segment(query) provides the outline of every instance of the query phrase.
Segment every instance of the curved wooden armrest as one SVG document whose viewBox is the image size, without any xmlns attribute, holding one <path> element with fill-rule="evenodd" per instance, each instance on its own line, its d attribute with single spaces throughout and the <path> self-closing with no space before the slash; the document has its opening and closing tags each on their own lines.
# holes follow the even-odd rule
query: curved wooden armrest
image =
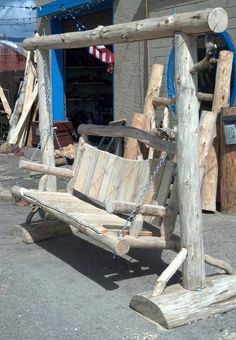
<svg viewBox="0 0 236 340">
<path fill-rule="evenodd" d="M 127 214 L 131 212 L 135 207 L 135 203 L 131 202 L 123 201 L 107 201 L 106 204 L 106 208 L 107 212 L 115 214 Z M 136 213 L 140 214 L 154 216 L 158 216 L 163 217 L 167 215 L 167 210 L 165 207 L 156 205 L 148 204 L 142 204 Z"/>
<path fill-rule="evenodd" d="M 113 137 L 127 137 L 135 139 L 157 150 L 165 151 L 172 154 L 176 154 L 176 145 L 174 142 L 161 140 L 155 137 L 150 133 L 137 128 L 125 126 L 109 126 L 99 125 L 85 124 L 81 124 L 78 128 L 78 133 L 80 134 L 100 136 Z"/>
</svg>

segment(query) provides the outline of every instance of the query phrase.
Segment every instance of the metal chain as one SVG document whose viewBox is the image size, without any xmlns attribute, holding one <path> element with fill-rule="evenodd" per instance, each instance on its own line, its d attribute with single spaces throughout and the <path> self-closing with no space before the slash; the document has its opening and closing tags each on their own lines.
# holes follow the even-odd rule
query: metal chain
<svg viewBox="0 0 236 340">
<path fill-rule="evenodd" d="M 52 110 L 51 91 L 51 81 L 50 77 L 49 60 L 49 51 L 45 50 L 41 50 L 41 54 L 43 59 L 44 69 L 44 73 L 45 91 L 45 95 L 47 112 L 49 113 L 49 126 L 53 129 Z"/>
<path fill-rule="evenodd" d="M 45 88 L 46 104 L 47 110 L 50 114 L 49 115 L 49 122 L 50 132 L 45 144 L 47 143 L 50 136 L 51 130 L 52 132 L 52 133 L 55 138 L 60 151 L 62 152 L 62 156 L 64 160 L 66 165 L 68 165 L 67 159 L 66 158 L 63 154 L 63 149 L 61 145 L 58 137 L 56 132 L 56 128 L 54 126 L 53 128 L 52 111 L 51 91 L 51 85 L 50 87 L 51 82 L 50 79 L 49 60 L 49 52 L 45 50 L 43 50 L 41 51 L 44 63 L 44 70 L 45 84 Z"/>
<path fill-rule="evenodd" d="M 150 176 L 148 181 L 144 187 L 140 192 L 136 203 L 133 209 L 126 220 L 124 225 L 119 234 L 119 236 L 124 237 L 124 232 L 126 228 L 127 228 L 129 223 L 131 223 L 133 219 L 136 215 L 142 204 L 145 196 L 148 191 L 149 190 L 151 185 L 154 181 L 162 166 L 166 160 L 167 156 L 167 155 L 166 151 L 161 157 L 152 175 Z"/>
<path fill-rule="evenodd" d="M 49 52 L 45 50 L 41 50 L 41 52 L 43 60 L 44 68 L 43 66 L 44 72 L 45 91 L 46 105 L 47 111 L 49 114 L 49 126 L 40 136 L 40 140 L 30 158 L 31 163 L 35 160 L 36 155 L 40 149 L 41 149 L 41 153 L 45 148 L 46 146 L 50 137 L 51 133 L 54 133 L 52 115 L 51 90 L 50 84 L 49 65 Z M 24 177 L 20 177 L 16 182 L 17 185 L 20 185 Z M 42 144 L 42 139 L 45 139 L 44 146 L 43 150 L 41 148 Z"/>
</svg>

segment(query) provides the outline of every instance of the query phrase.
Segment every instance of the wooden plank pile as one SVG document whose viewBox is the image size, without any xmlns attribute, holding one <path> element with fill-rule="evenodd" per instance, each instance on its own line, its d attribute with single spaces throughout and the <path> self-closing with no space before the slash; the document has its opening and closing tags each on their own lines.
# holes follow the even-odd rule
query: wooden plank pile
<svg viewBox="0 0 236 340">
<path fill-rule="evenodd" d="M 6 114 L 8 119 L 10 119 L 10 117 L 12 113 L 12 111 L 6 96 L 4 92 L 4 90 L 1 85 L 0 88 L 0 98 L 4 111 Z"/>
<path fill-rule="evenodd" d="M 25 71 L 23 80 L 20 86 L 19 91 L 18 97 L 15 103 L 15 106 L 11 115 L 9 123 L 10 123 L 10 127 L 7 140 L 8 144 L 16 144 L 21 147 L 27 144 L 31 146 L 32 133 L 31 128 L 31 124 L 32 120 L 35 120 L 38 112 L 37 98 L 38 94 L 38 83 L 36 70 L 35 65 L 35 61 L 34 54 L 28 52 Z"/>
</svg>

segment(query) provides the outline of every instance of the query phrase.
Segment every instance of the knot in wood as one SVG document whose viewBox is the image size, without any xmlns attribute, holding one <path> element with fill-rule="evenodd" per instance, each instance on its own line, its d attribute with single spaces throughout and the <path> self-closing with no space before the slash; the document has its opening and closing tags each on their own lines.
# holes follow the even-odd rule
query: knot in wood
<svg viewBox="0 0 236 340">
<path fill-rule="evenodd" d="M 199 12 L 199 14 L 192 16 L 191 19 L 195 19 L 199 20 L 201 18 L 201 14 Z"/>
<path fill-rule="evenodd" d="M 140 23 L 139 22 L 136 26 L 137 30 L 138 30 L 142 29 L 143 25 Z"/>
<path fill-rule="evenodd" d="M 185 182 L 186 185 L 189 185 L 190 184 L 190 180 L 188 179 L 186 179 Z"/>
<path fill-rule="evenodd" d="M 121 35 L 121 37 L 123 40 L 127 40 L 128 39 L 128 35 L 129 34 L 125 33 Z"/>
<path fill-rule="evenodd" d="M 104 36 L 104 30 L 102 29 L 101 28 L 98 32 L 99 37 L 103 38 Z"/>
</svg>

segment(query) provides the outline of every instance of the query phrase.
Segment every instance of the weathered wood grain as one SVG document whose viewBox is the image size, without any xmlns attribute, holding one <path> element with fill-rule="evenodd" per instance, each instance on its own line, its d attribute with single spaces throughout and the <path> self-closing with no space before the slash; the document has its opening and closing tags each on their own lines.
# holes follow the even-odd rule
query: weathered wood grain
<svg viewBox="0 0 236 340">
<path fill-rule="evenodd" d="M 19 168 L 21 168 L 33 171 L 38 172 L 45 174 L 50 174 L 56 176 L 62 177 L 71 178 L 75 175 L 74 174 L 72 170 L 63 168 L 51 167 L 44 165 L 28 161 L 22 160 L 19 163 Z"/>
<path fill-rule="evenodd" d="M 96 29 L 80 32 L 74 32 L 45 36 L 41 36 L 25 39 L 22 46 L 27 50 L 31 50 L 39 48 L 44 49 L 52 49 L 80 48 L 104 44 L 105 45 L 120 43 L 125 43 L 143 40 L 155 39 L 160 38 L 173 37 L 176 31 L 180 31 L 191 34 L 205 33 L 212 31 L 217 33 L 222 32 L 227 28 L 228 18 L 226 11 L 222 8 L 217 8 L 213 9 L 207 9 L 186 13 L 178 13 L 173 15 L 169 15 L 159 18 L 151 18 L 127 23 L 123 23 L 104 27 L 99 25 Z"/>
<path fill-rule="evenodd" d="M 101 125 L 81 124 L 78 128 L 78 133 L 80 134 L 100 136 L 115 137 L 126 137 L 133 138 L 157 150 L 162 151 L 166 151 L 171 154 L 175 154 L 175 143 L 167 141 L 160 140 L 156 138 L 150 133 L 136 128 L 124 126 L 125 127 L 105 126 Z"/>
<path fill-rule="evenodd" d="M 169 265 L 161 274 L 158 278 L 155 285 L 153 292 L 153 297 L 155 297 L 162 294 L 162 293 L 171 277 L 172 277 L 183 263 L 186 258 L 187 254 L 187 250 L 186 248 L 182 248 L 180 251 Z"/>
<path fill-rule="evenodd" d="M 220 275 L 218 276 L 206 278 L 206 288 L 198 291 L 185 290 L 181 285 L 177 284 L 166 288 L 161 296 L 152 297 L 152 292 L 149 292 L 133 296 L 129 306 L 152 320 L 160 324 L 164 327 L 170 329 L 182 325 L 187 324 L 200 319 L 205 319 L 218 313 L 222 313 L 236 308 L 236 275 Z"/>
<path fill-rule="evenodd" d="M 46 79 L 45 75 L 49 72 L 49 56 L 46 51 L 38 50 L 37 53 L 37 60 L 38 82 L 38 90 L 39 112 L 39 126 L 41 146 L 42 156 L 42 164 L 53 167 L 55 166 L 54 149 L 54 142 L 52 127 L 52 112 L 50 112 L 51 103 L 51 99 L 48 86 L 50 87 L 49 79 Z M 40 179 L 39 184 L 39 189 L 50 191 L 56 191 L 57 185 L 56 181 L 56 177 L 51 175 L 46 175 L 46 182 L 44 179 Z"/>
<path fill-rule="evenodd" d="M 202 221 L 202 214 L 200 192 L 199 157 L 199 104 L 197 96 L 197 76 L 191 75 L 190 70 L 197 59 L 197 50 L 196 39 L 190 37 L 182 33 L 176 33 L 175 38 L 175 63 L 176 103 L 178 118 L 177 155 L 178 173 L 178 194 L 181 237 L 181 245 L 188 250 L 188 256 L 183 265 L 183 284 L 184 288 L 192 290 L 201 289 L 205 286 L 205 269 L 203 248 Z"/>
<path fill-rule="evenodd" d="M 214 138 L 215 136 L 214 142 L 210 149 L 208 156 L 203 179 L 202 188 L 202 208 L 205 210 L 215 212 L 216 210 L 217 187 L 218 183 L 218 167 L 219 145 L 219 140 L 217 137 L 217 127 L 215 123 Z M 226 107 L 229 105 L 230 93 L 230 88 L 232 68 L 233 58 L 233 52 L 229 51 L 221 51 L 219 54 L 219 60 L 217 64 L 216 78 L 215 83 L 214 97 L 212 107 L 212 112 L 215 112 L 217 118 L 220 111 L 222 107 Z"/>
<path fill-rule="evenodd" d="M 119 201 L 107 201 L 106 205 L 106 209 L 109 213 L 120 214 L 125 214 L 129 213 L 133 210 L 135 206 L 135 202 Z M 140 213 L 140 214 L 147 215 L 155 215 L 163 217 L 167 215 L 167 209 L 163 206 L 148 204 L 142 204 L 138 210 L 136 211 Z"/>
<path fill-rule="evenodd" d="M 140 144 L 137 139 L 131 138 L 127 138 L 125 146 L 124 154 L 124 158 L 136 160 L 134 159 L 143 159 L 142 150 L 141 152 Z M 132 117 L 131 126 L 132 127 L 137 128 L 141 130 L 145 130 L 146 128 L 146 124 L 147 116 L 142 113 L 134 113 Z"/>
</svg>

